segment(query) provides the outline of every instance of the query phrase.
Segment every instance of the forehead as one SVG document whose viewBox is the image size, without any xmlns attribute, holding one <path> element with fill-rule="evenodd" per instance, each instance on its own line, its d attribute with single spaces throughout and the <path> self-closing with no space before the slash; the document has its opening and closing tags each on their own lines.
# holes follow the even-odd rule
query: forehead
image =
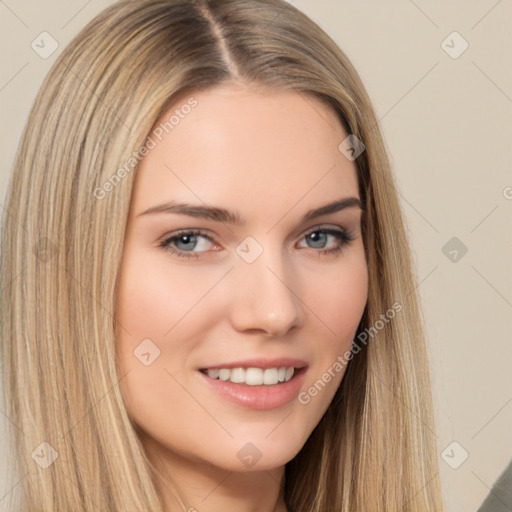
<svg viewBox="0 0 512 512">
<path fill-rule="evenodd" d="M 263 90 L 232 85 L 224 85 L 183 96 L 168 109 L 155 124 L 151 136 L 155 144 L 138 166 L 133 196 L 133 208 L 136 213 L 162 202 L 170 200 L 221 205 L 259 216 L 276 217 L 300 201 L 306 210 L 330 199 L 335 200 L 343 196 L 358 196 L 356 168 L 337 148 L 347 135 L 334 111 L 319 100 L 309 95 L 292 91 Z"/>
</svg>

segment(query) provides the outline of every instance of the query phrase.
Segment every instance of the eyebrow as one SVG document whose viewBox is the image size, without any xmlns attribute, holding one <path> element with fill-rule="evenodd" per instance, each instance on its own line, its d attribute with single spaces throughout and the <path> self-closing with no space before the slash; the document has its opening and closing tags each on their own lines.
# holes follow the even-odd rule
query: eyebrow
<svg viewBox="0 0 512 512">
<path fill-rule="evenodd" d="M 241 218 L 238 212 L 225 209 L 220 207 L 195 205 L 170 201 L 150 208 L 137 215 L 137 217 L 162 213 L 187 215 L 192 217 L 212 220 L 224 223 L 235 224 L 244 224 L 245 220 Z M 365 205 L 363 201 L 356 197 L 346 197 L 315 209 L 310 210 L 302 217 L 302 222 L 306 222 L 317 217 L 337 212 L 349 208 L 355 207 L 365 211 Z"/>
</svg>

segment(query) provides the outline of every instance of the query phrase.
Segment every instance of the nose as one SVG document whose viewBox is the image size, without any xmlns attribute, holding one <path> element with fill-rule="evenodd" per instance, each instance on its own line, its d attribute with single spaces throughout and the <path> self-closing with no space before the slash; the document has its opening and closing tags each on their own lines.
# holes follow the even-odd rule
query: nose
<svg viewBox="0 0 512 512">
<path fill-rule="evenodd" d="M 297 290 L 298 282 L 293 275 L 293 270 L 282 258 L 270 257 L 268 249 L 257 260 L 250 264 L 240 260 L 234 269 L 231 282 L 234 289 L 231 295 L 230 312 L 231 323 L 237 331 L 262 331 L 271 336 L 282 336 L 295 327 L 302 327 L 305 318 L 304 305 Z"/>
</svg>

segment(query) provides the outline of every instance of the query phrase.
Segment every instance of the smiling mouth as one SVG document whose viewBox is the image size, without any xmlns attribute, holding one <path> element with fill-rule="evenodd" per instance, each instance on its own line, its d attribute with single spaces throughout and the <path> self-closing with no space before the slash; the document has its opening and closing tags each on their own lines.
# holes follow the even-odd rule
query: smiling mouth
<svg viewBox="0 0 512 512">
<path fill-rule="evenodd" d="M 270 385 L 275 385 L 287 382 L 292 379 L 298 370 L 293 367 L 277 367 L 264 369 L 255 367 L 243 368 L 224 368 L 202 369 L 200 371 L 212 379 L 237 384 L 244 384 L 249 386 Z"/>
</svg>

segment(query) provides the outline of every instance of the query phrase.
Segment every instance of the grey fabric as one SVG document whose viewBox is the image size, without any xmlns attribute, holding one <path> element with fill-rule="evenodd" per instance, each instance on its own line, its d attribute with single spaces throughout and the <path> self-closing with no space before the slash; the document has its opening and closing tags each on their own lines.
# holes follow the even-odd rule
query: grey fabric
<svg viewBox="0 0 512 512">
<path fill-rule="evenodd" d="M 512 460 L 499 478 L 491 490 L 489 494 L 477 512 L 512 512 Z"/>
</svg>

